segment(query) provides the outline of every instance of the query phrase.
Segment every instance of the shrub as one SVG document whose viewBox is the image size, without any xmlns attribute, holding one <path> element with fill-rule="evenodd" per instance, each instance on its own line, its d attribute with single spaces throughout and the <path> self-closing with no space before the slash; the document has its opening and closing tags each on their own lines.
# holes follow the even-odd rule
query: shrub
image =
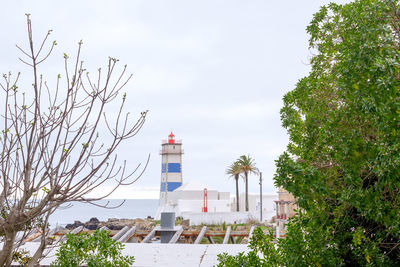
<svg viewBox="0 0 400 267">
<path fill-rule="evenodd" d="M 54 267 L 76 267 L 85 264 L 89 267 L 114 267 L 112 266 L 126 267 L 130 266 L 134 261 L 134 256 L 123 256 L 121 252 L 124 247 L 124 245 L 110 238 L 107 231 L 101 231 L 97 230 L 91 235 L 87 233 L 73 234 L 67 234 L 67 240 L 60 247 L 56 254 L 57 259 L 50 265 Z"/>
</svg>

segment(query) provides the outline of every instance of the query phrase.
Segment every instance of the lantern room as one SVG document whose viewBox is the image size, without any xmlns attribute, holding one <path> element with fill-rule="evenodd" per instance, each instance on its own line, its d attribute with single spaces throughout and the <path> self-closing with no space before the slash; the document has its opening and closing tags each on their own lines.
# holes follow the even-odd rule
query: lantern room
<svg viewBox="0 0 400 267">
<path fill-rule="evenodd" d="M 171 132 L 169 136 L 168 137 L 168 143 L 170 144 L 174 144 L 175 142 L 175 135 Z"/>
</svg>

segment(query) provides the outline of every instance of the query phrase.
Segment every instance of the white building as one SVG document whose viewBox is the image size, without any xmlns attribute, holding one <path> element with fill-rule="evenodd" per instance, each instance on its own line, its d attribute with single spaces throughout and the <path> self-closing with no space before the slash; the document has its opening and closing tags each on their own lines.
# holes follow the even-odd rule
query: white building
<svg viewBox="0 0 400 267">
<path fill-rule="evenodd" d="M 260 212 L 261 205 L 262 205 L 263 221 L 268 220 L 270 220 L 276 213 L 275 208 L 276 210 L 274 201 L 278 199 L 278 194 L 273 193 L 269 194 L 263 194 L 262 199 L 262 203 L 260 201 L 260 194 L 257 194 L 249 193 L 249 211 L 252 212 Z M 241 212 L 245 212 L 245 193 L 241 193 L 239 197 L 239 211 Z M 232 211 L 236 211 L 236 198 L 233 198 Z"/>
<path fill-rule="evenodd" d="M 230 212 L 231 208 L 230 192 L 219 192 L 216 190 L 211 189 L 204 186 L 199 183 L 195 183 L 186 183 L 170 194 L 170 205 L 177 207 L 178 217 L 181 213 L 188 212 Z"/>
<path fill-rule="evenodd" d="M 200 182 L 193 182 L 182 184 L 182 158 L 183 150 L 181 141 L 175 141 L 175 137 L 171 131 L 167 141 L 162 141 L 162 149 L 160 153 L 162 157 L 160 192 L 159 206 L 154 219 L 160 219 L 161 212 L 166 211 L 174 211 L 177 217 L 180 216 L 186 219 L 190 219 L 190 224 L 217 224 L 225 222 L 228 223 L 244 223 L 250 220 L 260 220 L 260 199 L 259 194 L 249 194 L 249 212 L 246 212 L 244 207 L 245 195 L 241 194 L 239 203 L 240 207 L 240 212 L 235 212 L 236 203 L 236 199 L 230 197 L 230 192 L 220 192 L 201 184 Z M 262 221 L 270 220 L 275 213 L 274 202 L 278 198 L 276 194 L 263 195 Z"/>
</svg>

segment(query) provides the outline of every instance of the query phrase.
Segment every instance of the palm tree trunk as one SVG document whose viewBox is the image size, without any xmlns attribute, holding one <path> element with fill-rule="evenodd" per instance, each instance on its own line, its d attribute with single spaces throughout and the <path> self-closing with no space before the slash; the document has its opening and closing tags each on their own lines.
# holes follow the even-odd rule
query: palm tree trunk
<svg viewBox="0 0 400 267">
<path fill-rule="evenodd" d="M 239 212 L 239 184 L 238 186 L 239 175 L 237 174 L 235 175 L 236 185 L 236 211 Z"/>
<path fill-rule="evenodd" d="M 245 172 L 245 203 L 246 211 L 249 211 L 249 207 L 248 192 L 248 172 Z"/>
</svg>

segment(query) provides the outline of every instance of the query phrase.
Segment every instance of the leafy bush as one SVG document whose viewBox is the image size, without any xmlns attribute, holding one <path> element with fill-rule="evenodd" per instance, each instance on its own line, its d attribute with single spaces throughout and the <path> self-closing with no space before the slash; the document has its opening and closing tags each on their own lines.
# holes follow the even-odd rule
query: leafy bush
<svg viewBox="0 0 400 267">
<path fill-rule="evenodd" d="M 110 238 L 107 231 L 101 231 L 97 230 L 91 235 L 87 233 L 71 234 L 67 234 L 67 239 L 60 247 L 56 254 L 57 260 L 53 262 L 51 266 L 58 267 L 76 267 L 85 264 L 89 267 L 112 267 L 116 266 L 123 267 L 129 267 L 134 261 L 134 256 L 122 256 L 121 252 L 124 247 L 124 245 Z"/>
<path fill-rule="evenodd" d="M 249 245 L 250 251 L 247 255 L 243 252 L 241 252 L 236 256 L 232 256 L 225 253 L 218 255 L 219 264 L 216 266 L 221 267 L 225 266 L 234 267 L 242 267 L 275 266 L 279 266 L 279 254 L 273 243 L 274 237 L 272 232 L 265 234 L 259 226 L 254 231 L 251 239 Z"/>
</svg>

